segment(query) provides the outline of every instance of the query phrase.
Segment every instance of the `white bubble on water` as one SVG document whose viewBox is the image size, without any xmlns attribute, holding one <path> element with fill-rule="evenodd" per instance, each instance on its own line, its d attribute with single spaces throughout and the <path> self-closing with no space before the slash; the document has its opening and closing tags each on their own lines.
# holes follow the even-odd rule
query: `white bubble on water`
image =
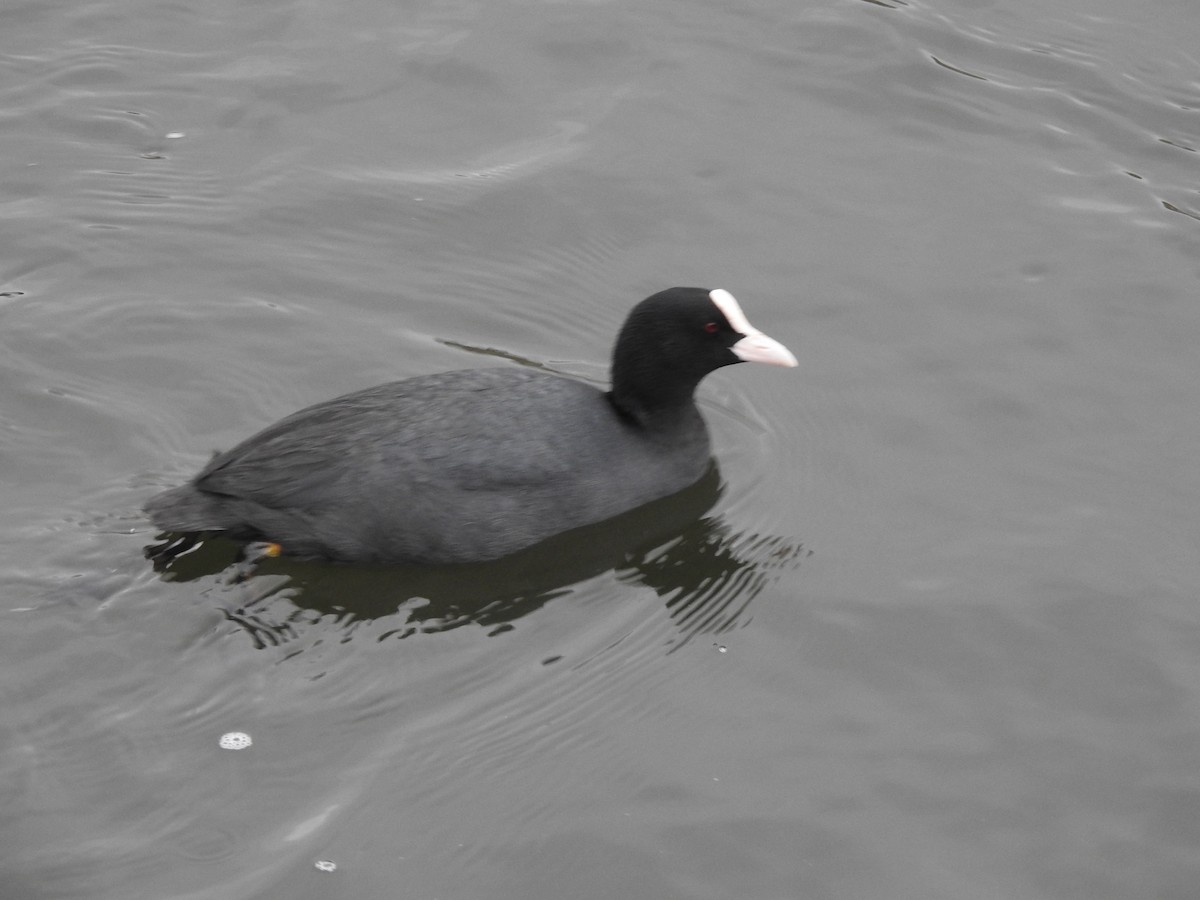
<svg viewBox="0 0 1200 900">
<path fill-rule="evenodd" d="M 243 749 L 252 745 L 252 739 L 248 734 L 240 732 L 230 732 L 221 736 L 219 743 L 220 747 L 224 749 Z"/>
<path fill-rule="evenodd" d="M 331 872 L 335 871 L 337 867 L 337 863 L 327 860 L 319 860 L 315 862 L 315 867 L 322 872 Z"/>
</svg>

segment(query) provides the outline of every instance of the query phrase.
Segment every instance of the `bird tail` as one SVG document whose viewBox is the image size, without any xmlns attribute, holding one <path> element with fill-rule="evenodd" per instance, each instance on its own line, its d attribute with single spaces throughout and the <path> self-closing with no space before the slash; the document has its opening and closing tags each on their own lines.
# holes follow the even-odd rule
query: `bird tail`
<svg viewBox="0 0 1200 900">
<path fill-rule="evenodd" d="M 187 533 L 225 530 L 217 498 L 199 491 L 191 483 L 157 494 L 145 503 L 144 509 L 153 524 L 164 531 Z"/>
</svg>

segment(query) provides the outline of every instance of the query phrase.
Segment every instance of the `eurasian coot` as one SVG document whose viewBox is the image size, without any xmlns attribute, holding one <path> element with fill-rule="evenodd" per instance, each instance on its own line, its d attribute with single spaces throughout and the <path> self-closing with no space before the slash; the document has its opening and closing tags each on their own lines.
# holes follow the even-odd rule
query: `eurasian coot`
<svg viewBox="0 0 1200 900">
<path fill-rule="evenodd" d="M 287 555 L 336 561 L 439 564 L 487 561 L 516 552 L 560 532 L 601 521 L 689 486 L 704 474 L 711 458 L 708 434 L 692 395 L 702 377 L 721 366 L 746 361 L 795 367 L 796 359 L 784 346 L 753 328 L 728 291 L 676 287 L 655 294 L 635 306 L 620 331 L 613 354 L 611 391 L 529 368 L 490 368 L 420 376 L 355 392 L 296 412 L 214 458 L 187 484 L 155 495 L 144 507 L 153 523 L 165 531 L 188 535 L 220 533 L 239 541 L 269 541 Z"/>
</svg>

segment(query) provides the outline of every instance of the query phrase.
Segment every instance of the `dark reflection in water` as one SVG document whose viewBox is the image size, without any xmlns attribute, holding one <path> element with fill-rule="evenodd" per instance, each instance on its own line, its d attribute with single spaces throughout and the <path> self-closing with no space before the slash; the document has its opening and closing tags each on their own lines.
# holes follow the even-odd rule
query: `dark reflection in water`
<svg viewBox="0 0 1200 900">
<path fill-rule="evenodd" d="M 334 623 L 348 641 L 361 623 L 395 615 L 398 625 L 376 636 L 380 640 L 442 632 L 474 623 L 497 635 L 513 628 L 516 621 L 571 591 L 572 586 L 612 569 L 623 582 L 650 587 L 663 599 L 682 636 L 675 648 L 700 635 L 721 633 L 744 623 L 749 602 L 782 570 L 796 564 L 810 551 L 776 536 L 743 535 L 730 529 L 719 516 L 708 515 L 724 489 L 715 464 L 699 482 L 689 488 L 602 523 L 556 536 L 526 551 L 493 562 L 439 567 L 395 566 L 348 566 L 282 559 L 264 560 L 247 576 L 237 562 L 239 548 L 224 539 L 208 540 L 181 556 L 153 558 L 156 569 L 169 581 L 188 581 L 223 574 L 240 602 L 224 610 L 228 619 L 242 627 L 259 647 L 282 645 L 300 637 L 307 627 Z"/>
</svg>

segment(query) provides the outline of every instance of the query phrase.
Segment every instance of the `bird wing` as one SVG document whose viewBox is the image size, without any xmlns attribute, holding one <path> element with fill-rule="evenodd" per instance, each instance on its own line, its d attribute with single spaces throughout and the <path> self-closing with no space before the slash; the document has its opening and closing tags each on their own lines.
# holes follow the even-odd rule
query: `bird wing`
<svg viewBox="0 0 1200 900">
<path fill-rule="evenodd" d="M 595 406 L 599 391 L 587 385 L 527 370 L 489 369 L 422 377 L 375 387 L 309 407 L 285 418 L 215 458 L 196 477 L 193 484 L 202 491 L 249 500 L 269 507 L 292 506 L 314 509 L 344 498 L 382 492 L 398 501 L 407 494 L 421 489 L 479 491 L 542 486 L 567 478 L 578 463 L 578 450 L 568 447 L 581 431 L 573 425 L 583 399 L 585 409 Z M 564 398 L 548 396 L 565 393 L 578 396 Z"/>
</svg>

